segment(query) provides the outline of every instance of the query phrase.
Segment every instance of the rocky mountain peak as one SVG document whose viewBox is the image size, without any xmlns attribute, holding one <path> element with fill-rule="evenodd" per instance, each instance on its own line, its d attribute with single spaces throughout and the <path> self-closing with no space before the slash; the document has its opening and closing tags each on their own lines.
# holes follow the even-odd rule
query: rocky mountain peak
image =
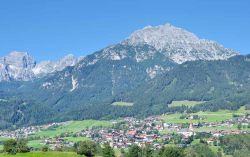
<svg viewBox="0 0 250 157">
<path fill-rule="evenodd" d="M 127 41 L 130 44 L 138 44 L 145 43 L 150 45 L 153 46 L 159 50 L 163 49 L 172 44 L 183 43 L 181 44 L 190 43 L 194 43 L 199 42 L 199 38 L 194 34 L 187 31 L 183 29 L 175 27 L 170 24 L 164 24 L 166 25 L 154 26 L 156 27 L 151 26 L 147 26 L 140 30 L 138 30 L 131 34 Z"/>
<path fill-rule="evenodd" d="M 9 54 L 5 56 L 0 58 L 0 81 L 9 81 L 14 80 L 27 81 L 38 76 L 43 76 L 49 73 L 50 73 L 63 70 L 65 67 L 70 66 L 74 66 L 82 57 L 76 58 L 73 54 L 69 54 L 63 57 L 63 58 L 56 61 L 43 61 L 37 65 L 35 60 L 29 53 L 25 52 L 14 51 L 9 53 Z"/>
<path fill-rule="evenodd" d="M 36 63 L 33 57 L 26 52 L 21 52 L 15 51 L 8 54 L 9 55 L 0 58 L 0 81 L 19 80 L 28 80 L 34 77 L 34 74 L 31 72 L 29 71 L 36 66 Z"/>
<path fill-rule="evenodd" d="M 148 26 L 140 30 L 135 31 L 129 38 L 122 42 L 124 44 L 133 45 L 133 46 L 145 44 L 152 46 L 158 51 L 159 51 L 177 63 L 181 64 L 186 61 L 201 60 L 211 60 L 226 59 L 235 55 L 238 55 L 238 52 L 225 48 L 219 44 L 214 41 L 203 39 L 199 39 L 196 35 L 181 28 L 176 27 L 170 24 L 164 24 L 166 25 L 154 26 Z"/>
<path fill-rule="evenodd" d="M 36 62 L 32 56 L 26 52 L 12 51 L 14 52 L 10 52 L 8 55 L 1 58 L 0 59 L 0 63 L 7 65 L 14 66 L 18 68 L 31 68 L 35 67 L 36 63 Z"/>
<path fill-rule="evenodd" d="M 76 58 L 73 54 L 69 54 L 56 61 L 43 61 L 38 64 L 37 65 L 32 71 L 33 71 L 35 75 L 43 75 L 57 71 L 61 71 L 62 70 L 66 67 L 69 66 L 73 66 L 79 62 L 79 59 L 80 61 L 82 57 Z"/>
</svg>

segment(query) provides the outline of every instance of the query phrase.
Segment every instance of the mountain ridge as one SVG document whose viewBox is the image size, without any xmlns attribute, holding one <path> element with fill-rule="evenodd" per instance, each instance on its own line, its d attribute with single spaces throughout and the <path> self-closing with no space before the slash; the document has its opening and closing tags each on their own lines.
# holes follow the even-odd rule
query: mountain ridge
<svg viewBox="0 0 250 157">
<path fill-rule="evenodd" d="M 36 62 L 33 56 L 26 52 L 14 51 L 9 53 L 9 54 L 5 56 L 0 58 L 0 81 L 11 81 L 15 80 L 20 81 L 28 81 L 33 79 L 37 77 L 41 77 L 50 73 L 52 73 L 56 71 L 60 71 L 64 69 L 65 67 L 69 66 L 73 66 L 79 62 L 83 57 L 76 58 L 71 54 L 69 54 L 60 59 L 56 61 L 43 61 L 39 63 Z"/>
<path fill-rule="evenodd" d="M 37 64 L 32 68 L 27 68 L 21 69 L 19 66 L 19 71 L 25 71 L 20 74 L 22 76 L 11 77 L 12 74 L 8 70 L 1 59 L 0 60 L 1 65 L 0 70 L 0 81 L 3 80 L 7 81 L 14 80 L 22 80 L 26 81 L 32 79 L 36 77 L 40 77 L 56 71 L 60 71 L 68 66 L 72 66 L 76 65 L 80 61 L 85 59 L 85 66 L 88 65 L 95 64 L 99 59 L 121 60 L 129 57 L 133 59 L 137 62 L 141 62 L 150 59 L 152 59 L 160 53 L 164 58 L 169 59 L 178 64 L 181 64 L 187 61 L 204 60 L 224 60 L 236 55 L 239 55 L 239 53 L 233 50 L 225 48 L 221 45 L 213 41 L 208 40 L 204 39 L 199 39 L 196 35 L 181 28 L 179 28 L 169 24 L 157 26 L 148 26 L 142 29 L 138 30 L 133 33 L 126 39 L 117 44 L 107 47 L 101 50 L 96 52 L 87 59 L 83 57 L 76 58 L 71 55 L 68 55 L 58 61 L 43 61 Z M 169 67 L 164 68 L 159 65 L 154 65 L 147 70 L 152 79 L 157 75 L 157 71 L 161 72 L 169 70 Z M 133 50 L 133 54 L 129 52 Z M 86 60 L 91 60 L 89 62 Z"/>
<path fill-rule="evenodd" d="M 0 83 L 0 98 L 9 101 L 5 102 L 0 102 L 0 119 L 3 123 L 3 128 L 13 124 L 19 126 L 71 120 L 94 119 L 109 119 L 127 116 L 146 116 L 165 113 L 182 112 L 186 110 L 186 107 L 169 108 L 167 104 L 174 100 L 186 100 L 205 101 L 200 105 L 189 109 L 189 112 L 196 111 L 215 111 L 221 109 L 228 109 L 235 110 L 242 106 L 249 104 L 250 100 L 250 74 L 248 69 L 250 68 L 250 56 L 235 56 L 227 60 L 203 61 L 198 60 L 175 65 L 172 70 L 162 73 L 151 80 L 145 71 L 148 65 L 144 63 L 139 64 L 133 60 L 111 61 L 113 60 L 100 61 L 95 64 L 85 67 L 79 71 L 76 67 L 68 67 L 62 71 L 52 73 L 47 76 L 33 80 L 32 82 L 4 82 Z M 120 101 L 131 102 L 135 104 L 131 107 L 122 107 L 110 105 L 114 102 Z M 73 89 L 72 80 L 73 75 L 73 80 L 77 80 L 77 86 Z M 49 86 L 43 86 L 45 82 Z M 128 68 L 123 68 L 125 64 Z M 10 112 L 6 113 L 7 109 Z"/>
<path fill-rule="evenodd" d="M 10 53 L 7 56 L 0 58 L 0 81 L 22 80 L 26 81 L 29 80 L 34 77 L 34 74 L 29 72 L 36 66 L 36 63 L 33 57 L 26 52 L 20 52 L 14 51 Z"/>
<path fill-rule="evenodd" d="M 186 61 L 198 60 L 211 60 L 226 59 L 231 57 L 235 55 L 239 55 L 239 53 L 231 49 L 224 48 L 223 46 L 214 41 L 209 40 L 205 39 L 200 39 L 194 34 L 184 29 L 174 26 L 170 24 L 164 24 L 166 25 L 152 26 L 148 26 L 134 32 L 124 41 L 122 43 L 134 45 L 143 44 L 147 44 L 152 46 L 173 60 L 177 63 L 180 64 Z M 171 51 L 176 51 L 173 55 Z"/>
<path fill-rule="evenodd" d="M 33 73 L 36 75 L 45 75 L 49 73 L 52 73 L 56 71 L 62 71 L 65 67 L 69 66 L 73 66 L 77 64 L 80 60 L 82 60 L 84 57 L 81 56 L 77 58 L 72 54 L 67 54 L 67 55 L 60 59 L 55 61 L 42 61 L 36 65 L 36 67 L 32 69 Z"/>
</svg>

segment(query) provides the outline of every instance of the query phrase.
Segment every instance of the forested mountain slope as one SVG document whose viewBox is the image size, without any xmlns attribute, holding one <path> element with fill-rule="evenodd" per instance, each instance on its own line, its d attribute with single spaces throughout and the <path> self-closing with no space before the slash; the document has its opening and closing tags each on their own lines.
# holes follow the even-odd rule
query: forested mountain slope
<svg viewBox="0 0 250 157">
<path fill-rule="evenodd" d="M 55 121 L 63 121 L 73 119 L 91 119 L 115 118 L 122 116 L 143 116 L 168 112 L 183 111 L 183 108 L 167 108 L 168 104 L 173 100 L 189 100 L 206 101 L 204 104 L 189 110 L 201 110 L 234 109 L 250 103 L 250 56 L 236 56 L 227 60 L 211 61 L 200 61 L 188 62 L 173 66 L 172 70 L 158 76 L 153 79 L 149 79 L 149 77 L 145 71 L 145 65 L 133 64 L 133 61 L 125 60 L 123 62 L 109 61 L 101 61 L 100 63 L 80 69 L 80 64 L 74 68 L 70 67 L 59 73 L 55 73 L 50 76 L 38 79 L 28 83 L 17 82 L 15 83 L 1 83 L 1 98 L 7 101 L 1 101 L 1 118 L 2 124 L 6 123 L 7 126 L 14 124 L 19 125 L 41 123 Z M 112 106 L 113 101 L 123 101 L 134 102 L 133 106 L 128 107 Z M 77 79 L 77 85 L 72 86 L 72 80 Z M 125 66 L 131 70 L 126 70 Z M 76 72 L 81 70 L 81 74 Z"/>
<path fill-rule="evenodd" d="M 147 104 L 151 101 L 151 104 L 161 104 L 161 106 L 168 103 L 173 100 L 192 100 L 207 101 L 206 106 L 199 108 L 202 109 L 213 110 L 221 108 L 234 109 L 241 105 L 245 105 L 250 103 L 249 98 L 250 90 L 250 55 L 246 56 L 239 56 L 233 57 L 227 60 L 213 61 L 201 61 L 187 62 L 177 66 L 169 72 L 158 77 L 146 84 L 145 84 L 131 94 L 131 97 L 137 98 L 138 104 Z"/>
</svg>

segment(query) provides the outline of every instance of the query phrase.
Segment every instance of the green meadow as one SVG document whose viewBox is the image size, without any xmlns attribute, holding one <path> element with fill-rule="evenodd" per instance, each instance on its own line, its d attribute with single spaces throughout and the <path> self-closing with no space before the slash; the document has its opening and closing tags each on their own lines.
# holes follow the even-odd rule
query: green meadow
<svg viewBox="0 0 250 157">
<path fill-rule="evenodd" d="M 45 145 L 41 144 L 42 140 L 31 140 L 33 141 L 28 141 L 28 146 L 30 147 L 37 148 L 41 148 Z"/>
<path fill-rule="evenodd" d="M 8 140 L 8 138 L 2 137 L 0 137 L 0 142 Z"/>
<path fill-rule="evenodd" d="M 185 100 L 181 101 L 172 101 L 171 105 L 170 103 L 169 106 L 170 107 L 176 107 L 183 106 L 192 107 L 196 105 L 198 105 L 204 103 L 203 101 L 194 101 Z"/>
<path fill-rule="evenodd" d="M 58 136 L 63 133 L 68 133 L 66 132 L 73 133 L 78 132 L 82 130 L 87 128 L 98 127 L 107 127 L 112 126 L 112 123 L 109 121 L 91 120 L 84 120 L 82 121 L 69 121 L 62 125 L 56 128 L 49 130 L 51 129 L 41 131 L 35 134 L 36 136 L 47 137 L 53 137 Z"/>
<path fill-rule="evenodd" d="M 32 141 L 28 141 L 28 146 L 35 148 L 41 148 L 45 145 L 41 144 L 42 140 L 30 140 Z M 86 137 L 64 137 L 65 140 L 72 142 L 78 142 L 88 140 L 90 139 Z M 1 147 L 0 145 L 0 149 L 1 151 Z"/>
<path fill-rule="evenodd" d="M 243 115 L 246 113 L 250 112 L 249 110 L 245 110 L 245 107 L 241 107 L 240 109 L 235 111 L 227 110 L 221 110 L 214 112 L 208 112 L 210 111 L 203 112 L 201 111 L 196 113 L 192 113 L 189 115 L 197 115 L 202 119 L 192 120 L 192 122 L 218 122 L 233 118 L 233 115 Z M 188 123 L 191 121 L 188 119 L 183 119 L 179 118 L 184 114 L 180 113 L 174 113 L 176 114 L 171 114 L 163 115 L 162 118 L 164 122 L 169 123 Z"/>
<path fill-rule="evenodd" d="M 133 106 L 133 103 L 129 102 L 115 102 L 110 105 L 117 106 Z"/>
<path fill-rule="evenodd" d="M 72 142 L 77 142 L 82 141 L 91 140 L 89 138 L 85 137 L 67 137 L 63 138 L 65 139 Z"/>
</svg>

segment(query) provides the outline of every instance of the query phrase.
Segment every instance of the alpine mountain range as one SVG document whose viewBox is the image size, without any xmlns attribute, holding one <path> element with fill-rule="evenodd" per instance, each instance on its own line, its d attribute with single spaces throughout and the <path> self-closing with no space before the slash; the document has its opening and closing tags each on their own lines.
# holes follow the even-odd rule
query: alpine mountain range
<svg viewBox="0 0 250 157">
<path fill-rule="evenodd" d="M 192 100 L 203 101 L 203 104 L 192 108 L 192 110 L 207 110 L 230 109 L 236 109 L 244 105 L 249 105 L 250 93 L 250 56 L 242 56 L 235 50 L 226 48 L 214 41 L 198 38 L 195 34 L 169 24 L 157 26 L 148 26 L 131 34 L 128 38 L 117 44 L 109 46 L 92 54 L 82 57 L 75 57 L 70 54 L 57 61 L 43 61 L 38 64 L 31 55 L 25 52 L 12 52 L 6 56 L 0 58 L 0 128 L 8 128 L 14 125 L 19 126 L 71 120 L 90 119 L 109 119 L 127 116 L 145 116 L 185 110 L 181 107 L 169 108 L 168 104 L 175 100 Z M 118 101 L 132 102 L 133 106 L 125 107 L 115 106 L 111 104 Z"/>
</svg>

